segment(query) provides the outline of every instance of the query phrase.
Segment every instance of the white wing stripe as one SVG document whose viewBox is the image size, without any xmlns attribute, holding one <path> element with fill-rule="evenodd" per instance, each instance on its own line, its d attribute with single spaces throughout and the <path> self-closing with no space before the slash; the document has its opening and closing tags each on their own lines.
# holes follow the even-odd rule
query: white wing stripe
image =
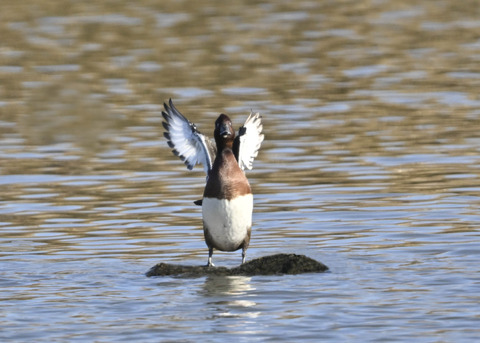
<svg viewBox="0 0 480 343">
<path fill-rule="evenodd" d="M 239 164 L 242 170 L 247 169 L 251 170 L 253 166 L 253 162 L 254 158 L 258 156 L 258 151 L 264 139 L 264 135 L 262 134 L 263 126 L 261 122 L 261 117 L 259 113 L 250 113 L 250 114 L 245 123 L 239 132 L 245 131 L 239 138 L 240 143 L 239 148 L 238 156 Z"/>
</svg>

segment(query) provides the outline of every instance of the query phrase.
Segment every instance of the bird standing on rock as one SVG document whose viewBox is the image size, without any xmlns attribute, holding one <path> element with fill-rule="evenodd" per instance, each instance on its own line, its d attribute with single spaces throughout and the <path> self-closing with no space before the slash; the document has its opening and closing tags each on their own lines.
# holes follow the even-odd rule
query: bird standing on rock
<svg viewBox="0 0 480 343">
<path fill-rule="evenodd" d="M 253 160 L 258 155 L 258 151 L 263 140 L 261 117 L 259 113 L 251 113 L 236 136 L 229 117 L 221 113 L 215 122 L 214 139 L 215 144 L 207 137 L 199 132 L 194 124 L 182 115 L 176 108 L 170 98 L 168 106 L 165 102 L 162 114 L 165 121 L 163 125 L 166 130 L 164 134 L 173 153 L 181 158 L 190 170 L 197 164 L 202 164 L 207 175 L 207 180 L 202 200 L 194 202 L 202 207 L 203 224 L 205 241 L 209 249 L 208 266 L 213 266 L 212 260 L 213 250 L 228 251 L 235 251 L 242 248 L 242 263 L 244 263 L 251 236 L 253 197 L 249 183 L 244 173 L 244 169 L 252 169 Z"/>
</svg>

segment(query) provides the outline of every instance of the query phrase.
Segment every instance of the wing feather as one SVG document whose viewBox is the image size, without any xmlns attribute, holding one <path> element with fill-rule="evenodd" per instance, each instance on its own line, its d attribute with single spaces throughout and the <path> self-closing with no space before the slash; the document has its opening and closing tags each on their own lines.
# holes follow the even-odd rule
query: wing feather
<svg viewBox="0 0 480 343">
<path fill-rule="evenodd" d="M 243 126 L 239 130 L 238 134 L 235 140 L 233 149 L 239 165 L 242 170 L 248 169 L 252 169 L 254 159 L 257 157 L 261 144 L 264 140 L 264 136 L 262 133 L 263 127 L 260 114 L 251 112 Z"/>
<path fill-rule="evenodd" d="M 216 151 L 215 146 L 209 138 L 199 132 L 194 124 L 181 114 L 176 108 L 171 99 L 169 99 L 169 104 L 164 103 L 165 110 L 161 112 L 165 121 L 161 123 L 165 129 L 164 136 L 167 140 L 168 146 L 172 148 L 172 152 L 184 162 L 190 171 L 197 164 L 202 164 L 206 175 L 211 170 Z"/>
</svg>

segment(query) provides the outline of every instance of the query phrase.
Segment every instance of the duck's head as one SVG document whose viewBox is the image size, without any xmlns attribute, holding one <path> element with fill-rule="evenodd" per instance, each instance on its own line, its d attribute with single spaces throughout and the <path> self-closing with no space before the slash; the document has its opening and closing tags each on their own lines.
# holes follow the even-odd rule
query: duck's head
<svg viewBox="0 0 480 343">
<path fill-rule="evenodd" d="M 214 137 L 218 148 L 223 147 L 231 147 L 233 143 L 235 136 L 235 132 L 232 126 L 232 122 L 228 116 L 224 114 L 220 114 L 215 123 Z"/>
</svg>

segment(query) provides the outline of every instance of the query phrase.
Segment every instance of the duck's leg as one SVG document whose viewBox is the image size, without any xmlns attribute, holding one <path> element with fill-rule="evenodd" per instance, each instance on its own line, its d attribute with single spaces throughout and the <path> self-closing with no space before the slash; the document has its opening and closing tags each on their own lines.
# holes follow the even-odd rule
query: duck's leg
<svg viewBox="0 0 480 343">
<path fill-rule="evenodd" d="M 243 249 L 242 247 L 242 264 L 244 264 L 246 259 L 246 250 L 248 250 L 244 247 Z"/>
<path fill-rule="evenodd" d="M 214 267 L 215 266 L 212 261 L 213 249 L 213 247 L 209 247 L 209 255 L 208 260 L 207 267 L 212 267 L 210 266 Z"/>
<path fill-rule="evenodd" d="M 248 227 L 247 230 L 247 234 L 243 243 L 242 248 L 242 264 L 244 264 L 246 259 L 246 252 L 249 246 L 250 239 L 251 237 L 251 227 Z"/>
</svg>

